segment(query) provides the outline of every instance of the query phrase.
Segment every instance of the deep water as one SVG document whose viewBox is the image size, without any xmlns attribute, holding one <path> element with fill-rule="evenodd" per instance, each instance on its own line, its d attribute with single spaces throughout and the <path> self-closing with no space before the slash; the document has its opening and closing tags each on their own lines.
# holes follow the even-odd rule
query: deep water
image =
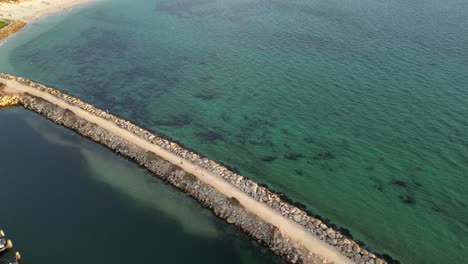
<svg viewBox="0 0 468 264">
<path fill-rule="evenodd" d="M 167 185 L 133 163 L 86 139 L 35 114 L 22 109 L 0 110 L 1 127 L 0 132 L 0 180 L 1 184 L 0 201 L 0 226 L 13 241 L 15 246 L 22 254 L 26 263 L 116 263 L 257 263 L 284 263 L 265 249 L 238 232 L 236 228 L 225 223 L 217 218 L 209 211 L 179 191 Z"/>
<path fill-rule="evenodd" d="M 463 0 L 407 1 L 293 0 L 145 0 L 141 1 L 116 0 L 107 1 L 36 22 L 0 47 L 0 71 L 26 77 L 53 86 L 175 141 L 208 157 L 228 165 L 249 177 L 304 204 L 311 211 L 350 231 L 352 235 L 372 249 L 408 264 L 437 263 L 464 263 L 468 257 L 468 91 L 468 3 Z"/>
</svg>

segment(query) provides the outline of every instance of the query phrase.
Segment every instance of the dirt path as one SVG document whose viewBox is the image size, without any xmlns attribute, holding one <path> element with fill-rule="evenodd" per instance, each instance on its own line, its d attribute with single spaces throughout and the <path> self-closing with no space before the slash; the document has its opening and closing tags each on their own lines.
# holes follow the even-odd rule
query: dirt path
<svg viewBox="0 0 468 264">
<path fill-rule="evenodd" d="M 336 263 L 354 263 L 336 249 L 317 238 L 303 227 L 292 220 L 282 216 L 279 212 L 260 202 L 259 202 L 218 176 L 204 169 L 199 167 L 188 161 L 154 144 L 148 142 L 134 134 L 126 130 L 119 127 L 112 122 L 91 114 L 75 106 L 73 106 L 47 93 L 27 86 L 11 80 L 5 80 L 0 78 L 0 82 L 4 82 L 7 86 L 4 91 L 7 93 L 28 93 L 46 100 L 64 109 L 68 109 L 88 121 L 96 124 L 102 128 L 121 138 L 146 150 L 152 152 L 195 176 L 201 181 L 211 186 L 228 197 L 235 197 L 242 205 L 242 206 L 262 219 L 280 229 L 282 233 L 301 243 L 313 253 L 317 254 L 324 257 L 329 261 Z"/>
</svg>

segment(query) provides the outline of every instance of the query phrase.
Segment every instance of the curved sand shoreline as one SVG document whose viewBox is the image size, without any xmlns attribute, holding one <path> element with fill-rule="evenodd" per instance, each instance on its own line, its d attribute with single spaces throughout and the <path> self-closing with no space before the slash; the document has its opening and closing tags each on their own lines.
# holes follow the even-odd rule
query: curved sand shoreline
<svg viewBox="0 0 468 264">
<path fill-rule="evenodd" d="M 0 42 L 6 39 L 22 29 L 29 23 L 33 21 L 55 13 L 65 11 L 77 5 L 84 4 L 94 0 L 56 0 L 51 2 L 47 2 L 42 0 L 25 0 L 18 2 L 0 2 L 0 21 L 4 21 L 9 23 L 8 25 L 0 29 Z"/>
<path fill-rule="evenodd" d="M 49 15 L 55 13 L 59 12 L 64 11 L 74 6 L 92 1 L 93 0 L 56 0 L 52 1 L 36 0 L 25 0 L 18 2 L 0 2 L 0 19 L 13 20 L 17 20 L 22 21 L 27 23 Z"/>
</svg>

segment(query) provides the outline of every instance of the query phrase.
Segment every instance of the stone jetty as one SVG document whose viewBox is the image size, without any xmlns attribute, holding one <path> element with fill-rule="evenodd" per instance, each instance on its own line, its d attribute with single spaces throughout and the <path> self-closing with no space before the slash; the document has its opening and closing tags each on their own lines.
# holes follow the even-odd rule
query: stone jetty
<svg viewBox="0 0 468 264">
<path fill-rule="evenodd" d="M 309 215 L 304 211 L 285 201 L 267 188 L 231 171 L 225 167 L 217 163 L 139 127 L 126 120 L 121 119 L 82 101 L 77 98 L 67 95 L 57 90 L 26 79 L 6 74 L 0 74 L 0 83 L 12 81 L 27 88 L 31 91 L 38 91 L 58 99 L 67 105 L 78 108 L 93 116 L 110 122 L 117 127 L 129 132 L 148 143 L 156 146 L 178 157 L 178 163 L 172 162 L 142 147 L 116 135 L 95 123 L 89 121 L 69 109 L 57 105 L 45 99 L 27 92 L 10 95 L 7 88 L 0 96 L 0 100 L 18 100 L 18 104 L 76 132 L 122 155 L 131 159 L 168 183 L 180 189 L 214 212 L 214 214 L 231 224 L 235 225 L 260 243 L 266 246 L 291 263 L 345 263 L 378 264 L 388 263 L 386 260 L 360 246 L 359 244 L 328 225 L 319 219 Z M 289 226 L 297 227 L 306 236 L 313 236 L 318 242 L 313 246 L 304 244 L 294 236 L 290 235 L 283 226 L 276 226 L 266 219 L 248 208 L 247 204 L 242 199 L 231 196 L 227 196 L 217 188 L 202 180 L 193 173 L 188 173 L 184 168 L 183 163 L 188 163 L 221 179 L 246 195 L 255 203 L 260 203 L 287 220 Z M 315 245 L 331 250 L 339 256 L 322 255 L 319 250 L 313 250 Z"/>
<path fill-rule="evenodd" d="M 5 86 L 4 84 L 0 83 L 0 108 L 14 107 L 19 105 L 19 97 L 16 95 L 5 94 L 2 92 Z"/>
<path fill-rule="evenodd" d="M 0 107 L 14 107 L 19 105 L 19 98 L 16 96 L 12 96 L 8 95 L 2 96 L 0 94 Z"/>
<path fill-rule="evenodd" d="M 8 25 L 2 28 L 0 28 L 0 40 L 4 39 L 14 34 L 19 31 L 24 27 L 26 26 L 26 23 L 22 21 L 2 20 L 8 23 Z"/>
</svg>

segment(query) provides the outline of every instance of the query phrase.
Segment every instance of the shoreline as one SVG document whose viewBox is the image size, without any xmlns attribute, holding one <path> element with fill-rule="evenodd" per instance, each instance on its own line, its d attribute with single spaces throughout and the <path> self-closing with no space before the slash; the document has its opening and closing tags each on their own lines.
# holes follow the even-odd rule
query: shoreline
<svg viewBox="0 0 468 264">
<path fill-rule="evenodd" d="M 46 2 L 42 0 L 24 0 L 26 1 L 14 2 L 0 2 L 0 20 L 10 23 L 8 25 L 0 29 L 0 42 L 4 41 L 8 38 L 21 30 L 29 23 L 46 17 L 53 14 L 66 11 L 79 5 L 89 3 L 96 0 L 58 0 L 51 2 Z"/>
<path fill-rule="evenodd" d="M 129 157 L 158 176 L 164 178 L 159 168 L 151 170 L 151 164 L 146 163 L 153 158 L 144 158 L 138 161 L 138 155 L 128 156 L 128 149 L 122 150 L 113 144 L 102 140 L 87 128 L 85 132 L 78 132 L 83 127 L 76 127 L 72 124 L 64 124 L 64 116 L 72 115 L 82 119 L 88 124 L 99 127 L 99 134 L 109 133 L 118 138 L 156 156 L 185 173 L 189 173 L 198 183 L 212 189 L 225 200 L 238 206 L 237 210 L 242 210 L 244 217 L 233 218 L 232 214 L 224 215 L 225 208 L 220 211 L 216 209 L 216 202 L 213 206 L 212 197 L 204 197 L 192 189 L 192 183 L 178 186 L 179 182 L 168 182 L 188 193 L 207 207 L 212 208 L 216 215 L 224 219 L 229 223 L 234 223 L 251 236 L 265 244 L 274 252 L 285 257 L 292 263 L 388 263 L 375 255 L 362 248 L 354 241 L 298 208 L 286 202 L 282 198 L 254 182 L 232 172 L 221 165 L 182 148 L 178 145 L 150 133 L 125 120 L 120 119 L 81 101 L 81 100 L 64 94 L 54 89 L 20 78 L 0 73 L 0 81 L 5 82 L 7 86 L 4 92 L 8 94 L 16 94 L 20 99 L 20 104 L 26 108 L 42 115 L 118 152 L 124 156 Z M 48 112 L 41 112 L 46 103 L 29 103 L 36 100 L 43 100 L 55 106 Z M 258 223 L 253 226 L 264 225 L 264 235 L 259 237 L 256 228 L 252 229 L 252 221 Z M 58 117 L 55 111 L 62 111 Z M 282 238 L 279 243 L 277 239 L 278 235 Z M 248 216 L 249 212 L 255 216 Z"/>
<path fill-rule="evenodd" d="M 88 3 L 96 0 L 57 0 L 48 2 L 41 0 L 28 0 L 15 3 L 11 2 L 4 2 L 0 3 L 0 20 L 13 20 L 22 21 L 26 23 L 29 23 L 52 14 L 68 10 L 69 9 L 78 5 Z"/>
</svg>

